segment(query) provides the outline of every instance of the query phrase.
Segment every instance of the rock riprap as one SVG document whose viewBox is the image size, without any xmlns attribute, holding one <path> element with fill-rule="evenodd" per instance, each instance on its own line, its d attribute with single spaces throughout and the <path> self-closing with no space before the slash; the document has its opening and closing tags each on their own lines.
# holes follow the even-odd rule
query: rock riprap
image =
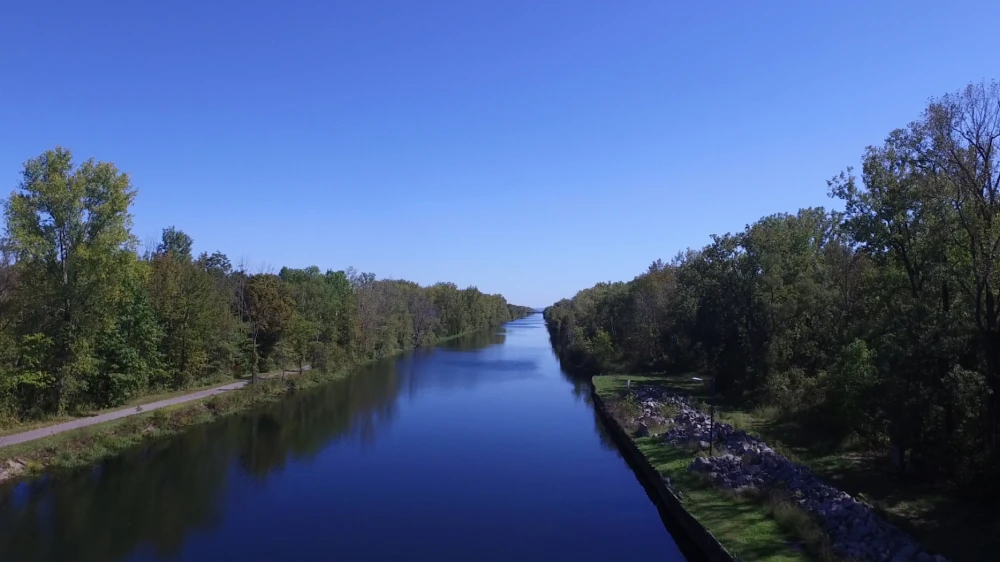
<svg viewBox="0 0 1000 562">
<path fill-rule="evenodd" d="M 808 512 L 816 516 L 830 535 L 833 549 L 838 555 L 863 561 L 884 562 L 947 562 L 944 557 L 926 552 L 908 535 L 883 519 L 868 505 L 837 489 L 825 484 L 806 467 L 797 464 L 775 451 L 758 438 L 725 423 L 716 423 L 713 434 L 709 416 L 692 405 L 689 399 L 650 386 L 636 386 L 631 390 L 633 397 L 642 407 L 642 414 L 637 421 L 637 435 L 649 435 L 649 428 L 667 427 L 666 431 L 656 436 L 663 441 L 676 446 L 694 446 L 708 450 L 710 441 L 714 441 L 716 456 L 695 458 L 688 470 L 702 474 L 720 488 L 736 491 L 779 489 Z M 675 413 L 671 418 L 663 415 L 665 409 Z"/>
</svg>

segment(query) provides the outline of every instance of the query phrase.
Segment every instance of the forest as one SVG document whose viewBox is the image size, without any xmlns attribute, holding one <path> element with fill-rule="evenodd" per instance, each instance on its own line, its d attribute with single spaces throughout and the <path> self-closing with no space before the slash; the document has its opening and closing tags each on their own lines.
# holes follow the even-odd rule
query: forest
<svg viewBox="0 0 1000 562">
<path fill-rule="evenodd" d="M 192 236 L 173 227 L 163 228 L 161 240 L 140 250 L 129 210 L 137 194 L 128 175 L 111 163 L 91 160 L 75 164 L 70 150 L 55 148 L 25 162 L 20 183 L 5 202 L 5 230 L 0 249 L 0 426 L 43 417 L 119 405 L 138 395 L 246 376 L 255 381 L 260 373 L 307 364 L 319 369 L 341 369 L 531 314 L 532 309 L 508 304 L 504 297 L 441 282 L 427 287 L 406 280 L 384 279 L 352 269 L 322 271 L 317 267 L 260 272 L 219 252 L 194 254 Z"/>
<path fill-rule="evenodd" d="M 658 260 L 631 281 L 600 283 L 548 308 L 544 313 L 552 341 L 565 367 L 586 373 L 609 371 L 666 373 L 705 372 L 714 378 L 717 393 L 726 400 L 774 410 L 825 435 L 854 442 L 885 455 L 894 469 L 936 481 L 990 483 L 1000 461 L 1000 203 L 1000 84 L 985 81 L 930 100 L 915 121 L 888 134 L 882 144 L 865 148 L 859 172 L 848 168 L 828 181 L 828 192 L 842 210 L 810 208 L 767 216 L 737 232 L 714 236 L 704 248 L 682 252 L 667 263 Z"/>
</svg>

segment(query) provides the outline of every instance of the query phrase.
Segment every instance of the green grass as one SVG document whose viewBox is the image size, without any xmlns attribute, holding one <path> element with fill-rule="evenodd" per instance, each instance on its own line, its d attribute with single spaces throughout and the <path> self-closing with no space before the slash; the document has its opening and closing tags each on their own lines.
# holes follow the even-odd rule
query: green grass
<svg viewBox="0 0 1000 562">
<path fill-rule="evenodd" d="M 136 397 L 121 405 L 102 409 L 89 410 L 69 415 L 58 416 L 54 415 L 41 419 L 25 421 L 7 420 L 0 421 L 0 436 L 4 436 L 70 421 L 77 419 L 94 416 L 130 407 L 135 407 L 200 391 L 210 389 L 230 383 L 236 382 L 243 379 L 224 377 L 217 377 L 186 388 L 152 393 Z"/>
<path fill-rule="evenodd" d="M 8 460 L 16 460 L 25 466 L 25 475 L 48 469 L 70 469 L 88 465 L 102 458 L 114 455 L 148 440 L 176 433 L 187 427 L 211 421 L 221 417 L 245 411 L 257 405 L 278 400 L 290 392 L 315 386 L 346 376 L 349 371 L 345 370 L 329 373 L 313 370 L 302 375 L 284 379 L 268 379 L 241 389 L 204 399 L 171 406 L 156 410 L 0 449 L 0 467 L 5 467 Z"/>
<path fill-rule="evenodd" d="M 776 409 L 751 408 L 741 404 L 723 401 L 717 405 L 716 419 L 759 436 L 777 451 L 795 461 L 808 467 L 826 482 L 870 503 L 888 520 L 915 538 L 926 548 L 957 562 L 985 562 L 995 560 L 1000 549 L 1000 507 L 994 498 L 970 497 L 946 486 L 929 485 L 898 477 L 890 470 L 888 461 L 881 453 L 869 451 L 853 442 L 837 442 L 793 420 L 782 417 Z M 710 393 L 705 384 L 690 380 L 692 375 L 676 376 L 645 376 L 616 375 L 594 378 L 600 392 L 607 392 L 611 396 L 623 397 L 626 380 L 655 386 L 692 397 L 703 405 L 709 401 Z"/>
<path fill-rule="evenodd" d="M 669 478 L 674 489 L 680 492 L 685 509 L 717 538 L 733 555 L 744 561 L 765 561 L 784 562 L 814 560 L 837 560 L 830 551 L 828 537 L 808 514 L 779 496 L 766 494 L 737 494 L 714 487 L 699 475 L 688 471 L 688 467 L 697 453 L 693 450 L 663 444 L 655 437 L 641 437 L 633 440 L 637 447 L 659 473 Z M 654 377 L 624 376 L 599 376 L 592 379 L 597 391 L 614 417 L 628 430 L 629 421 L 618 416 L 628 416 L 633 407 L 626 400 L 626 381 L 631 379 L 632 384 L 649 384 L 655 382 Z"/>
</svg>

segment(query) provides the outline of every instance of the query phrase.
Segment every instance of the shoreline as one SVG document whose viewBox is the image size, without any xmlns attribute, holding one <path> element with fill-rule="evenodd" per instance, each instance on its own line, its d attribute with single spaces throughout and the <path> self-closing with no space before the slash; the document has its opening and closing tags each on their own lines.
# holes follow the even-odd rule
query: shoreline
<svg viewBox="0 0 1000 562">
<path fill-rule="evenodd" d="M 56 435 L 62 433 L 96 425 L 172 406 L 209 398 L 216 395 L 241 389 L 250 384 L 249 380 L 243 379 L 192 391 L 167 398 L 138 403 L 135 407 L 125 406 L 88 415 L 83 415 L 67 421 L 57 421 L 28 429 L 0 435 L 0 449 Z M 265 380 L 284 375 L 288 370 L 283 371 L 259 375 Z M 298 376 L 312 370 L 310 366 L 304 366 L 302 373 L 294 372 L 290 376 Z"/>
<path fill-rule="evenodd" d="M 277 401 L 296 391 L 311 388 L 349 376 L 365 365 L 378 361 L 397 358 L 421 348 L 411 348 L 392 355 L 360 362 L 329 371 L 313 369 L 284 378 L 266 378 L 253 385 L 246 384 L 236 389 L 209 394 L 193 399 L 163 406 L 149 411 L 130 413 L 128 408 L 115 410 L 109 413 L 126 411 L 126 415 L 116 418 L 58 432 L 0 448 L 0 487 L 44 472 L 74 469 L 91 465 L 100 460 L 120 453 L 145 442 L 179 433 L 192 426 L 211 422 L 226 416 L 243 413 L 257 406 Z M 479 329 L 436 340 L 429 348 L 484 330 Z M 57 423 L 28 431 L 44 431 L 63 424 Z M 485 330 L 495 330 L 498 324 Z"/>
<path fill-rule="evenodd" d="M 276 401 L 296 391 L 314 387 L 350 375 L 355 369 L 351 368 L 330 372 L 311 370 L 293 378 L 264 380 L 256 384 L 162 407 L 151 411 L 141 412 L 79 428 L 56 433 L 5 447 L 0 450 L 0 486 L 45 472 L 84 467 L 148 441 L 176 434 L 196 425 L 211 422 L 226 416 L 243 413 L 257 406 Z"/>
<path fill-rule="evenodd" d="M 685 553 L 690 559 L 702 559 L 710 562 L 761 561 L 800 562 L 814 559 L 829 562 L 843 560 L 829 551 L 826 533 L 805 512 L 787 501 L 764 494 L 743 495 L 721 490 L 707 483 L 702 475 L 689 471 L 693 459 L 705 453 L 662 443 L 652 432 L 631 434 L 621 416 L 630 419 L 630 408 L 636 407 L 621 394 L 627 391 L 623 381 L 613 376 L 596 376 L 590 379 L 591 394 L 599 417 L 608 430 L 619 452 L 634 471 L 659 509 L 670 517 L 664 523 L 673 534 L 672 522 L 685 536 L 674 538 L 680 548 L 685 540 L 695 545 L 695 557 Z"/>
<path fill-rule="evenodd" d="M 594 408 L 615 444 L 619 452 L 645 489 L 660 513 L 664 523 L 678 547 L 689 561 L 722 562 L 735 562 L 735 559 L 713 534 L 693 517 L 684 507 L 681 499 L 666 486 L 664 479 L 640 450 L 609 411 L 592 380 L 589 382 Z M 676 531 L 683 533 L 680 537 Z"/>
</svg>

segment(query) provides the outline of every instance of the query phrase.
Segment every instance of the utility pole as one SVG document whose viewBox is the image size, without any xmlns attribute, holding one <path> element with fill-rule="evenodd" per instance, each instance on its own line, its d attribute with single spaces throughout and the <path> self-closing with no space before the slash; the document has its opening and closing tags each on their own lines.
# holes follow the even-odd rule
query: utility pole
<svg viewBox="0 0 1000 562">
<path fill-rule="evenodd" d="M 710 456 L 714 456 L 714 422 L 715 410 L 716 390 L 715 385 L 716 377 L 713 373 L 712 380 L 712 386 L 710 402 Z"/>
<path fill-rule="evenodd" d="M 710 456 L 714 456 L 714 426 L 715 404 L 715 396 L 716 392 L 715 381 L 715 376 L 710 377 L 712 382 L 711 386 L 710 407 L 710 429 L 709 444 Z M 699 377 L 692 377 L 693 381 L 703 382 L 703 379 Z"/>
</svg>

